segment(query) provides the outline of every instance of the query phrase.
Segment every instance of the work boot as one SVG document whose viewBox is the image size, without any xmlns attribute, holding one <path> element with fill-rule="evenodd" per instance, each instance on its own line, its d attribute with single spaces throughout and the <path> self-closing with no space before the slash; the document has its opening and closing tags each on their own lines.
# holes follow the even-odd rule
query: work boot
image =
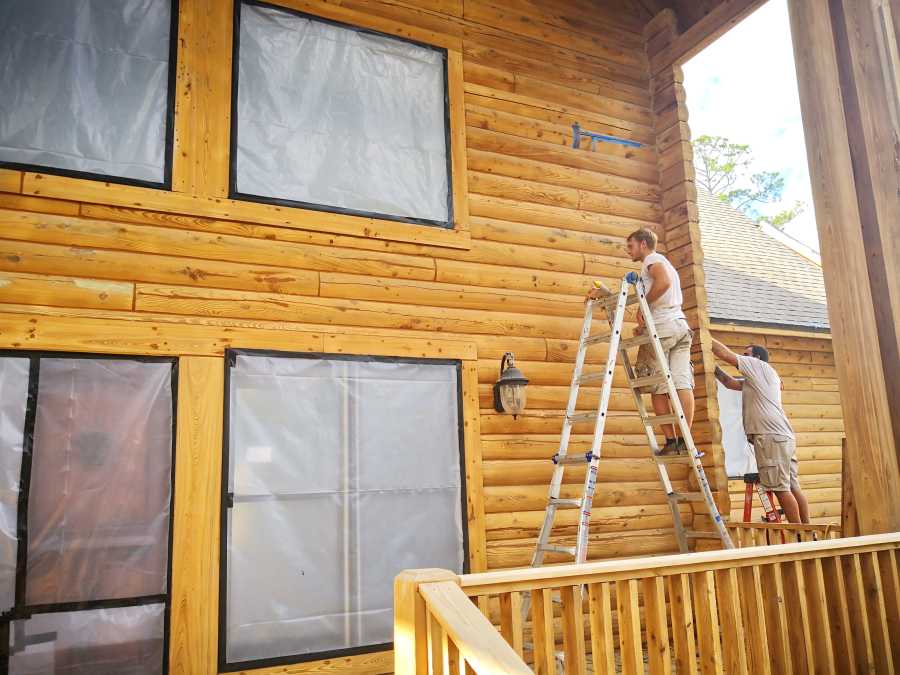
<svg viewBox="0 0 900 675">
<path fill-rule="evenodd" d="M 672 455 L 679 454 L 679 448 L 678 443 L 680 439 L 671 438 L 667 438 L 664 446 L 658 450 L 657 454 L 662 456 L 663 455 Z M 682 443 L 683 446 L 683 440 Z"/>
</svg>

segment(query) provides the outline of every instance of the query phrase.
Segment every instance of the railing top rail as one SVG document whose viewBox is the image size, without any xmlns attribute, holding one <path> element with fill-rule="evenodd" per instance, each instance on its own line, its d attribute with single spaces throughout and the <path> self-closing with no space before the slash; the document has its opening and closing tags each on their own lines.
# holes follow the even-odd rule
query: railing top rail
<svg viewBox="0 0 900 675">
<path fill-rule="evenodd" d="M 836 531 L 840 530 L 840 526 L 834 523 L 828 524 L 802 524 L 792 523 L 732 522 L 725 525 L 730 529 L 737 529 L 741 528 L 769 530 L 825 532 Z"/>
<path fill-rule="evenodd" d="M 746 566 L 778 562 L 786 560 L 844 555 L 900 546 L 900 532 L 773 546 L 753 547 L 630 559 L 612 560 L 576 565 L 564 565 L 480 573 L 459 576 L 459 581 L 464 592 L 470 596 L 517 590 L 523 590 L 657 576 L 667 576 L 724 567 Z"/>
</svg>

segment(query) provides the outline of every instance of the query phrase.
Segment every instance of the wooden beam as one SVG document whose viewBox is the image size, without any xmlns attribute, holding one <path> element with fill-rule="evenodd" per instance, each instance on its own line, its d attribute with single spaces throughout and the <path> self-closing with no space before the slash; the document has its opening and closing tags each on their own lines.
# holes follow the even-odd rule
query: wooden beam
<svg viewBox="0 0 900 675">
<path fill-rule="evenodd" d="M 700 20 L 689 27 L 682 33 L 666 48 L 662 50 L 650 59 L 650 67 L 651 75 L 656 75 L 668 67 L 683 64 L 732 28 L 764 4 L 768 0 L 724 0 Z"/>
<path fill-rule="evenodd" d="M 882 260 L 892 248 L 879 248 L 892 236 L 900 235 L 900 223 L 882 219 L 897 207 L 884 204 L 881 191 L 897 190 L 896 167 L 879 174 L 874 169 L 882 165 L 883 145 L 897 142 L 885 140 L 891 125 L 877 124 L 886 97 L 877 88 L 847 74 L 862 69 L 870 79 L 882 69 L 876 51 L 862 48 L 865 36 L 848 37 L 846 22 L 851 19 L 855 30 L 862 30 L 866 20 L 858 17 L 851 3 L 831 2 L 831 15 L 816 0 L 791 0 L 789 7 L 803 120 L 831 322 L 836 365 L 843 402 L 847 448 L 845 460 L 854 492 L 860 534 L 900 530 L 900 482 L 898 426 L 893 413 L 900 404 L 895 386 L 900 374 L 900 365 L 889 357 L 896 346 L 883 322 L 900 320 L 900 299 L 893 296 L 883 272 L 898 263 Z M 859 119 L 862 113 L 872 115 L 875 122 Z M 869 8 L 869 23 L 874 18 Z"/>
</svg>

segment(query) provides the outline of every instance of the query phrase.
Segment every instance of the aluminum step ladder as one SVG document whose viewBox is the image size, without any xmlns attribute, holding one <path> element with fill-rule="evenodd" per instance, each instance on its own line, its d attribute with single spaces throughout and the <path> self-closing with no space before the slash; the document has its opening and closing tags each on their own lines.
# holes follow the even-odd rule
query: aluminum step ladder
<svg viewBox="0 0 900 675">
<path fill-rule="evenodd" d="M 601 458 L 601 448 L 616 364 L 621 356 L 629 386 L 646 433 L 647 441 L 672 513 L 676 537 L 681 551 L 688 552 L 690 539 L 717 538 L 726 550 L 734 547 L 716 505 L 697 450 L 688 427 L 654 323 L 641 279 L 634 271 L 624 276 L 619 292 L 614 293 L 601 284 L 597 286 L 606 297 L 587 301 L 585 314 L 558 452 L 553 458 L 555 466 L 550 485 L 547 508 L 532 561 L 532 567 L 542 566 L 545 553 L 561 553 L 572 557 L 575 563 L 584 563 L 587 557 L 589 529 L 592 505 Z M 580 509 L 576 546 L 551 545 L 550 540 L 556 511 L 565 508 Z M 636 377 L 626 350 L 643 344 L 651 344 L 661 375 L 646 377 Z M 673 415 L 648 415 L 639 389 L 643 386 L 665 383 Z M 687 501 L 704 505 L 714 527 L 714 532 L 699 532 L 686 528 L 681 519 L 679 505 Z M 564 499 L 559 496 L 566 466 L 588 463 L 581 499 Z M 654 427 L 676 424 L 687 450 L 686 454 L 660 455 Z M 668 465 L 676 463 L 690 466 L 697 480 L 699 491 L 686 493 L 675 492 L 668 474 Z M 574 424 L 594 420 L 594 431 L 590 452 L 573 455 L 567 453 Z M 609 350 L 604 370 L 597 373 L 583 374 L 587 347 L 608 342 Z M 597 412 L 575 412 L 581 384 L 602 384 Z M 624 340 L 622 335 L 626 306 L 638 304 L 645 326 L 643 334 Z M 598 307 L 606 312 L 610 330 L 607 334 L 591 335 L 594 307 Z"/>
</svg>

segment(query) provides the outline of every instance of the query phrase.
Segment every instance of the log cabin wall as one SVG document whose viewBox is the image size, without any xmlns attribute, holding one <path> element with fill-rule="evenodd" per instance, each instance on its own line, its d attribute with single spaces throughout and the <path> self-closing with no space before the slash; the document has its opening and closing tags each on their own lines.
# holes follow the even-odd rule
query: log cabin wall
<svg viewBox="0 0 900 675">
<path fill-rule="evenodd" d="M 842 440 L 845 435 L 835 363 L 830 336 L 812 333 L 784 334 L 759 328 L 746 333 L 735 326 L 713 326 L 713 336 L 735 351 L 740 351 L 749 344 L 761 344 L 769 350 L 771 363 L 781 377 L 784 385 L 783 400 L 785 410 L 796 434 L 800 482 L 810 504 L 810 516 L 813 523 L 841 523 Z M 732 521 L 742 521 L 744 482 L 733 479 L 730 483 Z M 758 519 L 762 512 L 755 494 L 753 518 Z M 725 370 L 736 376 L 737 370 L 726 365 Z"/>
<path fill-rule="evenodd" d="M 656 22 L 644 33 L 645 16 L 625 3 L 552 0 L 278 0 L 275 4 L 448 49 L 454 227 L 446 229 L 238 201 L 228 198 L 232 59 L 232 7 L 218 0 L 180 0 L 172 190 L 166 191 L 26 171 L 0 170 L 0 348 L 181 356 L 173 563 L 172 672 L 212 673 L 216 668 L 218 538 L 224 350 L 229 347 L 453 358 L 463 360 L 470 559 L 472 570 L 527 565 L 539 527 L 569 383 L 585 293 L 592 278 L 613 283 L 634 266 L 621 250 L 627 233 L 643 225 L 656 228 L 682 277 L 690 323 L 698 333 L 695 351 L 698 402 L 696 432 L 714 486 L 726 485 L 712 390 L 708 327 L 696 215 L 690 192 L 688 131 L 678 68 L 649 77 L 647 57 L 674 35 L 674 24 Z M 671 518 L 636 418 L 610 420 L 594 513 L 590 557 L 630 556 L 676 550 Z M 528 410 L 516 420 L 492 411 L 491 390 L 503 352 L 512 351 L 530 382 Z M 600 142 L 595 150 L 570 148 L 572 123 L 642 144 L 640 148 Z M 386 668 L 389 655 L 349 657 L 340 668 Z M 632 401 L 619 371 L 610 409 L 630 412 Z M 572 451 L 587 447 L 589 426 L 577 428 Z M 578 492 L 583 474 L 570 469 L 565 492 Z M 675 488 L 685 489 L 686 470 L 672 469 Z M 575 513 L 560 515 L 557 522 L 574 531 Z M 584 406 L 596 406 L 596 390 L 581 398 Z M 720 508 L 727 506 L 727 491 L 719 490 Z M 590 359 L 606 358 L 598 347 Z"/>
</svg>

